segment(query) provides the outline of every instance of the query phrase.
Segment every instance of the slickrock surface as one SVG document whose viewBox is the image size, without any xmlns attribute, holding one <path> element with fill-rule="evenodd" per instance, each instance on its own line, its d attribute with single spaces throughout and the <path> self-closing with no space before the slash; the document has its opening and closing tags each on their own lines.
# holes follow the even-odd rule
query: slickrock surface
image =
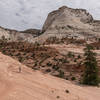
<svg viewBox="0 0 100 100">
<path fill-rule="evenodd" d="M 16 61 L 11 58 L 0 53 L 0 100 L 100 100 L 100 88 L 94 87 L 81 86 L 75 85 L 68 81 L 61 79 L 45 74 L 43 74 L 37 71 L 33 71 L 25 66 Z M 20 65 L 22 69 L 22 71 L 20 74 L 18 71 Z M 70 92 L 68 93 L 64 92 L 67 90 Z"/>
</svg>

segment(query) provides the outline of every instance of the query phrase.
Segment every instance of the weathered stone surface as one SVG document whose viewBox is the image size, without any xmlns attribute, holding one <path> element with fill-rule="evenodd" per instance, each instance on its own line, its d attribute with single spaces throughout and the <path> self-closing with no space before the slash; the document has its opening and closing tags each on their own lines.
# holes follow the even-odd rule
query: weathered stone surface
<svg viewBox="0 0 100 100">
<path fill-rule="evenodd" d="M 96 39 L 99 39 L 100 37 L 100 21 L 96 20 L 93 19 L 92 15 L 85 10 L 83 9 L 74 9 L 64 6 L 60 8 L 59 9 L 54 11 L 50 13 L 49 14 L 46 21 L 45 22 L 43 26 L 42 31 L 34 29 L 30 29 L 25 31 L 19 32 L 15 30 L 3 29 L 5 28 L 0 27 L 0 38 L 2 38 L 2 36 L 5 36 L 5 38 L 10 39 L 12 41 L 23 41 L 34 42 L 39 41 L 41 43 L 43 42 L 50 37 L 57 37 L 59 38 L 66 37 L 78 39 L 92 40 L 92 41 Z"/>
<path fill-rule="evenodd" d="M 54 11 L 49 14 L 45 23 L 43 27 L 44 32 L 45 31 L 54 23 L 52 22 L 58 21 L 64 23 L 62 24 L 67 24 L 70 23 L 68 22 L 73 23 L 73 20 L 77 18 L 77 20 L 79 20 L 84 23 L 89 23 L 93 21 L 93 18 L 86 10 L 82 9 L 72 9 L 65 6 L 62 7 L 58 9 L 59 10 Z"/>
<path fill-rule="evenodd" d="M 31 34 L 33 33 L 26 31 L 28 32 L 21 32 L 14 30 L 7 29 L 0 27 L 0 39 L 4 39 L 8 41 L 16 41 L 17 42 L 22 41 L 20 42 L 24 41 L 33 42 L 33 38 L 36 37 L 36 31 L 35 34 Z"/>
<path fill-rule="evenodd" d="M 90 13 L 83 9 L 75 9 L 69 8 L 65 6 L 62 7 L 57 10 L 52 12 L 48 15 L 47 19 L 44 24 L 43 29 L 45 35 L 47 35 L 46 37 L 52 36 L 56 36 L 60 38 L 63 36 L 72 37 L 81 39 L 94 38 L 99 38 L 100 36 L 100 21 L 95 21 Z"/>
</svg>

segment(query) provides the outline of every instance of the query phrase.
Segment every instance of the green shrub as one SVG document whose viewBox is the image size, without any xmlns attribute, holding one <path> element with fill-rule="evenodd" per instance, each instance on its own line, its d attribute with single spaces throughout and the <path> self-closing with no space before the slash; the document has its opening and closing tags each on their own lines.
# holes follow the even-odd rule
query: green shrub
<svg viewBox="0 0 100 100">
<path fill-rule="evenodd" d="M 52 67 L 54 70 L 58 70 L 60 68 L 56 65 L 52 65 L 54 66 Z"/>
<path fill-rule="evenodd" d="M 96 59 L 96 55 L 93 51 L 93 47 L 89 45 L 88 44 L 84 50 L 85 52 L 84 56 L 85 56 L 84 66 L 85 64 L 85 69 L 83 79 L 83 84 L 90 85 L 98 86 L 99 84 L 99 80 L 98 67 Z"/>
<path fill-rule="evenodd" d="M 59 74 L 58 77 L 63 78 L 64 78 L 64 72 L 61 70 L 59 70 Z"/>
<path fill-rule="evenodd" d="M 51 72 L 51 69 L 46 69 L 46 72 Z"/>
<path fill-rule="evenodd" d="M 75 60 L 74 58 L 74 62 L 77 62 L 76 58 Z"/>
<path fill-rule="evenodd" d="M 77 79 L 74 77 L 71 78 L 72 82 L 73 81 Z"/>
<path fill-rule="evenodd" d="M 51 67 L 49 66 L 51 66 L 53 65 L 49 62 L 48 61 L 47 66 Z"/>
<path fill-rule="evenodd" d="M 79 54 L 77 58 L 80 59 L 81 59 L 81 56 Z"/>
</svg>

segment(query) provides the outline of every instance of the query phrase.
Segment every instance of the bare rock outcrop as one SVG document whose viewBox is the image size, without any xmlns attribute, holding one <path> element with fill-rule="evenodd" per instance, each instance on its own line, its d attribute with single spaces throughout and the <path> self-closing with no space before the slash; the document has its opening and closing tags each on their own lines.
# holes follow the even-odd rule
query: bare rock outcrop
<svg viewBox="0 0 100 100">
<path fill-rule="evenodd" d="M 49 75 L 44 74 L 38 71 L 34 71 L 21 64 L 17 61 L 11 58 L 0 53 L 0 88 L 0 99 L 3 100 L 66 100 L 67 97 L 67 100 L 100 100 L 100 88 L 94 87 L 83 86 L 79 86 L 74 84 L 69 81 L 60 79 Z M 19 73 L 18 67 L 19 69 L 19 65 L 22 69 L 22 71 L 23 72 Z M 69 93 L 65 92 L 68 91 L 69 91 Z"/>
<path fill-rule="evenodd" d="M 60 38 L 63 36 L 66 37 L 73 37 L 79 39 L 84 39 L 88 40 L 89 37 L 89 39 L 93 39 L 95 40 L 96 38 L 100 38 L 100 25 L 99 21 L 95 21 L 90 13 L 88 12 L 84 9 L 74 9 L 64 6 L 62 7 L 57 10 L 52 12 L 48 15 L 47 19 L 44 24 L 43 27 L 44 34 L 47 36 L 45 37 L 56 36 Z"/>
<path fill-rule="evenodd" d="M 34 42 L 38 41 L 38 42 L 42 43 L 47 39 L 50 37 L 56 37 L 60 38 L 65 37 L 77 39 L 82 39 L 88 41 L 88 40 L 91 41 L 99 40 L 100 38 L 100 21 L 98 20 L 94 20 L 91 14 L 85 10 L 83 9 L 74 9 L 64 6 L 60 8 L 59 9 L 52 12 L 48 15 L 47 19 L 44 24 L 42 30 L 31 29 L 23 31 L 20 32 L 15 30 L 11 30 L 0 27 L 0 38 L 2 38 L 3 34 L 8 40 L 15 41 L 23 41 Z"/>
<path fill-rule="evenodd" d="M 80 20 L 81 22 L 85 23 L 89 23 L 93 21 L 93 19 L 92 15 L 89 14 L 86 10 L 82 9 L 75 9 L 69 8 L 65 6 L 62 7 L 57 10 L 50 13 L 49 14 L 45 23 L 43 27 L 44 32 L 45 31 L 51 26 L 54 21 L 58 21 L 59 19 L 59 23 L 61 20 L 63 24 L 68 24 L 68 22 L 72 22 L 73 23 L 71 19 L 76 19 L 76 18 Z"/>
<path fill-rule="evenodd" d="M 12 30 L 1 27 L 0 28 L 0 39 L 2 39 L 6 40 L 10 42 L 10 41 L 23 42 L 21 41 L 33 42 L 33 39 L 38 36 L 38 32 L 41 32 L 39 30 L 35 31 L 27 30 L 28 31 L 23 31 L 19 32 L 21 31 Z"/>
</svg>

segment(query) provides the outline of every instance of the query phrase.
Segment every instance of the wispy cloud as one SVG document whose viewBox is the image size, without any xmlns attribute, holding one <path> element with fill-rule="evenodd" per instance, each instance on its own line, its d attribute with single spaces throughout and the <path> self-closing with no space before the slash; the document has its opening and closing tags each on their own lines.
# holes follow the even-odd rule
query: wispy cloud
<svg viewBox="0 0 100 100">
<path fill-rule="evenodd" d="M 90 12 L 91 12 L 94 17 L 94 18 L 99 19 L 100 19 L 100 0 L 87 0 L 89 1 L 85 0 L 0 0 L 0 26 L 4 26 L 5 27 L 14 29 L 23 30 L 29 28 L 41 28 L 49 12 L 50 12 L 60 7 L 60 6 L 67 5 L 70 7 L 77 8 L 84 8 L 88 10 Z"/>
</svg>

